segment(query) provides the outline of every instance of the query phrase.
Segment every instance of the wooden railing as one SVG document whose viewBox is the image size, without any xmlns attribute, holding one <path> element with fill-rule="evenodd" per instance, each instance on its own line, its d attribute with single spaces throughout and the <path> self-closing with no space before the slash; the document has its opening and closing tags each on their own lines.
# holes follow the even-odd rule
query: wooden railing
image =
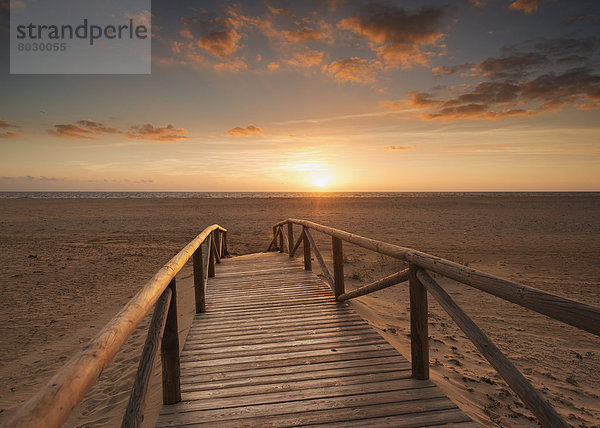
<svg viewBox="0 0 600 428">
<path fill-rule="evenodd" d="M 429 379 L 428 316 L 427 291 L 433 296 L 513 390 L 534 414 L 543 426 L 555 428 L 568 426 L 547 401 L 535 390 L 531 384 L 429 274 L 433 272 L 452 279 L 591 333 L 600 336 L 600 309 L 595 307 L 504 279 L 419 251 L 371 239 L 308 221 L 291 218 L 273 225 L 273 238 L 267 251 L 274 250 L 284 251 L 284 240 L 289 254 L 292 258 L 299 247 L 303 243 L 305 270 L 311 270 L 311 249 L 322 270 L 323 275 L 332 289 L 337 300 L 342 301 L 374 292 L 408 280 L 409 284 L 412 377 L 419 379 Z M 409 268 L 347 293 L 344 286 L 343 254 L 342 241 L 354 244 L 360 247 L 407 262 Z M 311 229 L 332 237 L 333 277 L 324 261 L 311 234 Z M 294 224 L 303 227 L 294 246 Z"/>
<path fill-rule="evenodd" d="M 179 345 L 176 296 L 176 275 L 191 257 L 193 262 L 196 313 L 206 311 L 206 294 L 207 277 L 214 277 L 214 262 L 219 263 L 222 256 L 227 254 L 226 234 L 227 230 L 218 225 L 212 225 L 204 230 L 156 273 L 142 288 L 85 347 L 62 367 L 41 390 L 19 408 L 7 423 L 6 427 L 60 427 L 113 358 L 142 319 L 155 307 L 127 409 L 122 422 L 122 427 L 137 427 L 141 425 L 150 379 L 159 349 L 161 353 L 162 371 L 163 402 L 170 405 L 181 400 L 179 377 Z M 205 248 L 203 257 L 202 243 Z"/>
</svg>

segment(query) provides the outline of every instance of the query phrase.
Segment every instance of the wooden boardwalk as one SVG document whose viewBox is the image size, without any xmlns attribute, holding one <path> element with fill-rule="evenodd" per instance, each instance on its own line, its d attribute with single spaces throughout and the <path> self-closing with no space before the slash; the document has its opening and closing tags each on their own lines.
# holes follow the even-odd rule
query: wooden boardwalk
<svg viewBox="0 0 600 428">
<path fill-rule="evenodd" d="M 294 426 L 319 425 L 351 427 L 378 426 L 410 427 L 450 425 L 463 427 L 476 425 L 430 381 L 415 380 L 410 377 L 410 364 L 372 328 L 345 304 L 336 303 L 330 289 L 314 273 L 305 271 L 300 262 L 278 253 L 262 253 L 223 260 L 216 268 L 216 278 L 209 279 L 207 295 L 207 312 L 196 315 L 188 335 L 181 357 L 181 379 L 182 401 L 174 405 L 163 405 L 157 427 L 208 425 L 223 427 L 232 426 Z"/>
</svg>

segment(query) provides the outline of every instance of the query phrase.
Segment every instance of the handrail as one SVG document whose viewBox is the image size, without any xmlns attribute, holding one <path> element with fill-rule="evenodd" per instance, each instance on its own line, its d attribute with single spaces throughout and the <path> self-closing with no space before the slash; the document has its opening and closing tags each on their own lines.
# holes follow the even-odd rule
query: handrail
<svg viewBox="0 0 600 428">
<path fill-rule="evenodd" d="M 201 245 L 214 231 L 227 232 L 223 227 L 215 224 L 205 229 L 157 272 L 141 289 L 81 351 L 69 360 L 50 380 L 45 386 L 19 408 L 6 425 L 13 427 L 60 427 L 113 358 L 139 323 L 155 304 L 175 276 Z"/>
<path fill-rule="evenodd" d="M 526 379 L 437 283 L 428 275 L 427 270 L 442 275 L 596 335 L 600 337 L 600 308 L 595 307 L 491 275 L 426 253 L 368 238 L 305 220 L 290 218 L 273 225 L 273 244 L 282 233 L 284 224 L 288 226 L 288 235 L 293 235 L 293 224 L 302 225 L 305 270 L 311 270 L 311 247 L 334 293 L 336 300 L 340 302 L 377 291 L 407 280 L 409 281 L 410 299 L 410 315 L 412 376 L 417 379 L 429 379 L 428 315 L 427 292 L 431 293 L 492 365 L 536 416 L 542 425 L 553 428 L 568 426 L 547 401 L 543 399 Z M 342 240 L 375 252 L 408 262 L 409 268 L 348 293 L 344 293 L 343 258 Z M 333 280 L 308 229 L 319 231 L 332 237 L 332 250 L 335 275 Z M 289 255 L 292 257 L 300 241 L 294 248 L 290 245 Z"/>
<path fill-rule="evenodd" d="M 600 309 L 595 307 L 518 283 L 514 282 L 435 256 L 409 248 L 386 243 L 308 221 L 290 218 L 276 224 L 275 227 L 291 222 L 326 234 L 367 249 L 412 263 L 422 268 L 445 276 L 550 317 L 596 335 L 600 336 Z"/>
</svg>

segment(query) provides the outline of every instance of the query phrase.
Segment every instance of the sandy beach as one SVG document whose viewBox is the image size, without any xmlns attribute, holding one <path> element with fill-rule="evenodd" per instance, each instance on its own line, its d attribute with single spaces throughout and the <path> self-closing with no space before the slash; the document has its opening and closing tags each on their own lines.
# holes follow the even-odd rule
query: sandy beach
<svg viewBox="0 0 600 428">
<path fill-rule="evenodd" d="M 594 195 L 574 194 L 566 196 L 492 196 L 367 198 L 175 199 L 1 199 L 0 204 L 0 282 L 2 289 L 0 356 L 0 423 L 39 388 L 109 320 L 159 268 L 208 225 L 216 223 L 228 228 L 228 247 L 232 256 L 264 251 L 270 242 L 273 224 L 288 217 L 302 218 L 376 239 L 428 252 L 508 279 L 600 307 L 600 198 Z M 585 427 L 600 426 L 600 340 L 594 336 L 452 281 L 441 281 L 451 295 L 571 425 Z M 430 297 L 430 343 L 433 380 L 473 419 L 485 426 L 538 426 L 528 411 L 441 308 Z M 102 384 L 91 391 L 66 426 L 113 426 L 120 422 L 145 334 L 142 324 L 101 380 Z M 352 302 L 353 308 L 409 358 L 408 290 L 405 283 Z M 402 263 L 346 244 L 344 248 L 347 289 L 354 288 L 404 268 Z M 330 238 L 315 235 L 324 255 L 330 255 Z"/>
</svg>

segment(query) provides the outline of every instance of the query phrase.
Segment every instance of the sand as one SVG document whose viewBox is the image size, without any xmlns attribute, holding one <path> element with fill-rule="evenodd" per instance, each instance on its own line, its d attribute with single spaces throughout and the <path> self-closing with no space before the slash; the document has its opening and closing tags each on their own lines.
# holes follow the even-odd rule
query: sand
<svg viewBox="0 0 600 428">
<path fill-rule="evenodd" d="M 265 250 L 270 240 L 272 224 L 288 217 L 304 218 L 376 239 L 425 251 L 500 276 L 600 307 L 600 197 L 579 194 L 573 196 L 537 196 L 382 198 L 217 199 L 7 199 L 0 200 L 0 282 L 2 289 L 0 356 L 0 423 L 41 386 L 108 321 L 159 268 L 208 224 L 218 223 L 229 229 L 229 251 L 235 255 Z M 451 281 L 440 282 L 533 384 L 573 426 L 596 426 L 600 424 L 600 342 L 599 338 Z M 537 426 L 528 411 L 436 303 L 430 297 L 430 336 L 432 377 L 473 419 L 486 426 Z M 142 346 L 145 326 L 141 326 L 73 415 L 66 426 L 118 426 Z M 401 285 L 353 301 L 352 306 L 400 350 L 409 357 L 407 286 Z M 348 290 L 404 268 L 401 262 L 344 245 Z M 329 254 L 330 238 L 318 238 L 323 254 Z M 157 403 L 160 391 L 154 388 L 152 398 Z"/>
</svg>

